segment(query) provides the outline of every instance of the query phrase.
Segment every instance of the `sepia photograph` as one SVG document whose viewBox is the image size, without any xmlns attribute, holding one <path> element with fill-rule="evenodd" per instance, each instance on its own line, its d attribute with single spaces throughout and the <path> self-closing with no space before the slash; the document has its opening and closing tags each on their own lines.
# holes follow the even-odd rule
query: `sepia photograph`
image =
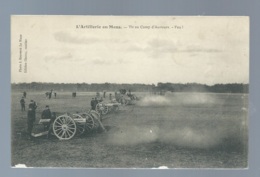
<svg viewBox="0 0 260 177">
<path fill-rule="evenodd" d="M 167 169 L 186 168 L 243 169 L 248 168 L 249 68 L 249 16 L 116 16 L 30 15 L 11 15 L 11 162 L 11 167 L 16 168 L 36 167 L 41 168 L 131 168 Z"/>
</svg>

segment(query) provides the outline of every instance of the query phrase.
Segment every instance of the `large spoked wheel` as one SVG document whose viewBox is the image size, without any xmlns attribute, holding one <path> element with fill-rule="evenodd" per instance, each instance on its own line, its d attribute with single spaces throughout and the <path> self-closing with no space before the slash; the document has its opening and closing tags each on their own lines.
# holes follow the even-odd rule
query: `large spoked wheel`
<svg viewBox="0 0 260 177">
<path fill-rule="evenodd" d="M 63 115 L 56 118 L 53 123 L 53 132 L 56 137 L 61 140 L 68 140 L 72 138 L 73 138 L 76 133 L 76 131 L 77 127 L 75 122 L 70 116 L 66 115 Z"/>
<path fill-rule="evenodd" d="M 94 110 L 90 110 L 92 111 L 89 111 L 90 115 L 94 115 L 96 118 L 100 119 L 100 115 L 101 117 L 100 113 Z"/>
<path fill-rule="evenodd" d="M 73 115 L 73 119 L 76 123 L 77 131 L 77 135 L 79 135 L 79 136 L 85 133 L 85 119 L 79 114 L 73 114 L 72 117 Z"/>
<path fill-rule="evenodd" d="M 95 119 L 96 120 L 102 121 L 102 116 L 99 112 L 92 110 L 89 112 L 91 116 L 94 120 L 95 124 L 96 123 Z"/>
<path fill-rule="evenodd" d="M 103 103 L 98 103 L 96 106 L 96 111 L 102 114 L 103 115 L 107 114 L 109 110 L 108 106 L 107 106 Z"/>
<path fill-rule="evenodd" d="M 92 130 L 94 128 L 95 124 L 94 120 L 93 119 L 90 114 L 86 113 L 81 113 L 81 116 L 86 120 L 85 123 L 85 131 L 88 132 Z"/>
<path fill-rule="evenodd" d="M 100 127 L 99 126 L 99 122 L 103 120 L 101 120 L 101 115 L 96 111 L 92 110 L 90 112 L 90 116 L 91 116 L 94 122 L 94 126 L 93 129 Z"/>
</svg>

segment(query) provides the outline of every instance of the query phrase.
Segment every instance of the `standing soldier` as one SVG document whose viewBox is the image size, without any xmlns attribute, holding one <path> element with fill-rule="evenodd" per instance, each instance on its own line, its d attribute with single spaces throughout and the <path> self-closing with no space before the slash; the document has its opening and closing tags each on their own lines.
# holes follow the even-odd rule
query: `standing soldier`
<svg viewBox="0 0 260 177">
<path fill-rule="evenodd" d="M 92 98 L 91 103 L 91 109 L 94 110 L 95 110 L 95 102 L 94 98 Z"/>
<path fill-rule="evenodd" d="M 50 90 L 48 97 L 49 95 L 49 99 L 51 99 L 52 95 L 52 91 L 53 91 L 51 88 L 51 92 Z"/>
<path fill-rule="evenodd" d="M 25 111 L 25 101 L 23 96 L 21 100 L 20 99 L 21 109 L 23 111 Z"/>
<path fill-rule="evenodd" d="M 41 119 L 52 119 L 52 115 L 51 110 L 50 110 L 48 105 L 47 104 L 41 115 Z M 49 124 L 45 126 L 44 127 L 45 130 L 49 130 L 50 124 Z"/>
<path fill-rule="evenodd" d="M 54 93 L 55 99 L 57 95 L 57 94 L 55 91 Z"/>
<path fill-rule="evenodd" d="M 28 131 L 28 138 L 31 139 L 32 137 L 31 132 L 32 134 L 33 124 L 36 118 L 36 110 L 37 106 L 36 101 L 35 103 L 32 99 L 29 105 L 27 121 Z"/>
<path fill-rule="evenodd" d="M 23 96 L 25 99 L 27 94 L 25 90 L 23 93 Z"/>
<path fill-rule="evenodd" d="M 98 98 L 100 98 L 100 93 L 98 92 L 96 92 L 96 98 L 100 99 Z"/>
<path fill-rule="evenodd" d="M 96 106 L 98 103 L 97 97 L 95 97 L 94 102 L 94 111 L 96 107 Z"/>
<path fill-rule="evenodd" d="M 52 115 L 50 109 L 48 105 L 46 105 L 46 106 L 42 113 L 41 118 L 42 119 L 51 119 Z"/>
</svg>

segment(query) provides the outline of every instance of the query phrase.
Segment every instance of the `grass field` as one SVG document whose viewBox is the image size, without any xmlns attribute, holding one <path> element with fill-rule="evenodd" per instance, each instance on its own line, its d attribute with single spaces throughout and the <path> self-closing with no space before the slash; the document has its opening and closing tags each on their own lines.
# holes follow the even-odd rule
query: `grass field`
<svg viewBox="0 0 260 177">
<path fill-rule="evenodd" d="M 25 164 L 29 167 L 72 167 L 95 168 L 150 168 L 164 166 L 171 168 L 247 168 L 248 138 L 248 94 L 225 94 L 203 93 L 168 93 L 164 96 L 152 96 L 147 93 L 137 93 L 142 99 L 134 105 L 121 106 L 119 111 L 108 114 L 104 118 L 103 123 L 108 132 L 92 132 L 81 137 L 76 137 L 67 141 L 61 141 L 53 137 L 48 138 L 42 137 L 31 140 L 27 140 L 26 134 L 27 126 L 27 113 L 21 111 L 19 101 L 21 97 L 22 93 L 13 92 L 12 95 L 12 166 L 19 164 Z M 26 100 L 27 108 L 30 99 L 34 99 L 38 104 L 36 115 L 37 117 L 36 123 L 39 121 L 40 115 L 46 104 L 49 105 L 51 109 L 59 114 L 66 113 L 73 113 L 86 111 L 90 109 L 90 100 L 96 93 L 78 93 L 76 98 L 71 98 L 71 93 L 60 92 L 56 99 L 45 99 L 44 93 L 34 92 L 29 92 Z"/>
</svg>

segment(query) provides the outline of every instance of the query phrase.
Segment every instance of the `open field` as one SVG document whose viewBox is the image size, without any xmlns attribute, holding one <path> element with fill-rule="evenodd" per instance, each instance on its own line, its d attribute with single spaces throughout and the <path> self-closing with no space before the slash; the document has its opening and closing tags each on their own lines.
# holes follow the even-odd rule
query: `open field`
<svg viewBox="0 0 260 177">
<path fill-rule="evenodd" d="M 43 137 L 37 138 L 33 140 L 27 140 L 26 136 L 27 124 L 27 112 L 22 112 L 19 103 L 22 93 L 13 92 L 12 95 L 12 166 L 19 164 L 25 164 L 30 167 L 72 167 L 95 168 L 148 168 L 164 166 L 171 168 L 247 168 L 248 135 L 248 94 L 242 94 L 189 93 L 168 93 L 164 96 L 152 96 L 147 93 L 137 93 L 137 95 L 144 97 L 135 105 L 122 106 L 119 111 L 105 115 L 103 122 L 108 132 L 93 132 L 81 137 L 76 137 L 67 141 L 61 141 L 53 137 L 49 138 Z M 90 100 L 96 93 L 78 93 L 76 98 L 71 98 L 71 93 L 65 92 L 59 92 L 56 99 L 46 99 L 43 92 L 28 92 L 26 100 L 27 109 L 30 99 L 34 99 L 38 104 L 36 115 L 37 118 L 36 123 L 39 121 L 42 110 L 48 104 L 52 110 L 59 114 L 66 113 L 73 113 L 87 111 L 90 109 Z"/>
</svg>

